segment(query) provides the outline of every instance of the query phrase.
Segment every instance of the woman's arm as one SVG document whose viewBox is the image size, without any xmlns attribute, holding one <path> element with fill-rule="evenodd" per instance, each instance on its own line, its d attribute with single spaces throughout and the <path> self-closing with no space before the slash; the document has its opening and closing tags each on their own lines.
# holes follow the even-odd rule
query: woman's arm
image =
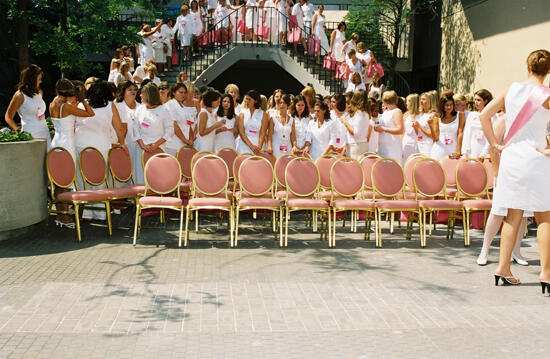
<svg viewBox="0 0 550 359">
<path fill-rule="evenodd" d="M 504 107 L 505 96 L 508 91 L 508 87 L 505 92 L 499 95 L 487 104 L 480 114 L 479 117 L 484 134 L 488 141 L 492 149 L 500 151 L 504 148 L 500 145 L 495 135 L 491 121 L 492 116 L 496 114 L 500 109 Z"/>
<path fill-rule="evenodd" d="M 292 152 L 294 153 L 296 149 L 296 152 L 299 152 L 299 150 L 297 146 L 296 136 L 295 127 L 295 121 L 292 122 L 291 129 L 290 137 L 292 148 L 293 148 Z"/>
<path fill-rule="evenodd" d="M 224 121 L 218 121 L 210 127 L 207 127 L 208 115 L 204 112 L 199 115 L 199 133 L 202 137 L 221 127 L 224 125 Z"/>
<path fill-rule="evenodd" d="M 115 104 L 111 102 L 113 116 L 112 114 L 112 125 L 115 130 L 119 144 L 123 146 L 125 145 L 125 140 L 126 132 L 123 127 L 122 124 L 118 110 Z"/>
<path fill-rule="evenodd" d="M 18 91 L 17 91 L 12 98 L 10 102 L 7 110 L 5 114 L 5 120 L 8 125 L 13 131 L 17 131 L 18 127 L 13 119 L 16 113 L 24 102 L 24 97 L 22 93 Z"/>
<path fill-rule="evenodd" d="M 268 128 L 272 128 L 272 123 L 269 116 L 265 110 L 262 118 L 262 122 L 260 130 L 259 146 L 259 151 L 261 151 L 263 147 L 264 142 L 266 141 L 266 136 L 267 138 L 267 142 L 268 146 L 267 151 L 272 154 L 272 135 L 273 131 L 269 131 L 269 134 L 268 132 Z"/>
<path fill-rule="evenodd" d="M 177 137 L 185 144 L 191 146 L 193 145 L 193 142 L 187 139 L 183 132 L 175 120 L 173 123 L 174 128 L 174 132 Z"/>
<path fill-rule="evenodd" d="M 237 119 L 237 125 L 241 140 L 256 154 L 260 152 L 257 146 L 253 145 L 246 135 L 244 125 L 244 121 L 243 114 L 241 114 Z"/>
<path fill-rule="evenodd" d="M 436 142 L 439 140 L 439 117 L 434 114 L 428 119 L 428 123 L 433 141 Z M 421 126 L 421 128 L 424 133 L 424 128 L 423 130 Z"/>
<path fill-rule="evenodd" d="M 315 25 L 317 21 L 317 17 L 318 15 L 319 14 L 315 13 L 312 19 L 311 28 L 311 37 L 313 38 L 315 36 L 314 33 Z"/>
<path fill-rule="evenodd" d="M 84 107 L 84 110 L 80 109 L 80 108 L 69 103 L 65 104 L 62 109 L 62 113 L 60 113 L 60 117 L 63 118 L 69 115 L 74 115 L 78 117 L 91 117 L 95 115 L 94 111 L 93 110 L 89 105 L 85 99 L 82 103 Z M 120 116 L 118 113 L 118 109 L 117 112 L 120 120 Z M 114 105 L 116 109 L 116 107 L 113 102 L 113 107 Z"/>
<path fill-rule="evenodd" d="M 329 50 L 329 55 L 331 55 L 332 56 L 334 41 L 336 34 L 336 30 L 333 30 L 332 34 L 331 32 L 331 36 Z"/>
<path fill-rule="evenodd" d="M 462 145 L 463 139 L 464 127 L 466 122 L 464 113 L 460 111 L 459 116 L 459 124 L 457 136 L 457 154 L 456 152 L 457 157 L 460 157 L 462 153 Z"/>
<path fill-rule="evenodd" d="M 381 127 L 384 133 L 385 132 L 394 135 L 402 135 L 404 132 L 404 124 L 403 115 L 401 111 L 399 110 L 400 111 L 395 111 L 392 117 L 393 121 L 393 123 L 395 127 L 391 128 L 386 127 L 382 126 Z"/>
</svg>

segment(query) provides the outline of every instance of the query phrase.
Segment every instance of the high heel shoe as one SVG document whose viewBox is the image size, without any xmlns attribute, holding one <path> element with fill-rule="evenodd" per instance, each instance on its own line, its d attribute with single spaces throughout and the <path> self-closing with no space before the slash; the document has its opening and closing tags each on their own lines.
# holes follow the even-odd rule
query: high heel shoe
<svg viewBox="0 0 550 359">
<path fill-rule="evenodd" d="M 513 253 L 512 254 L 512 260 L 518 264 L 524 266 L 528 266 L 529 264 L 526 260 L 520 257 Z"/>
<path fill-rule="evenodd" d="M 540 281 L 542 292 L 542 294 L 545 294 L 545 290 L 548 289 L 548 293 L 550 294 L 550 282 Z"/>
<path fill-rule="evenodd" d="M 479 266 L 483 266 L 487 265 L 488 259 L 488 255 L 483 256 L 483 255 L 481 252 L 477 259 L 477 263 Z"/>
<path fill-rule="evenodd" d="M 66 223 L 58 220 L 55 220 L 55 225 L 60 228 L 65 227 L 69 229 L 75 229 L 75 224 L 74 222 L 70 222 Z"/>
<path fill-rule="evenodd" d="M 495 273 L 494 275 L 495 281 L 495 286 L 498 286 L 498 283 L 501 278 L 503 283 L 505 285 L 518 285 L 521 283 L 519 279 L 514 277 L 513 275 L 509 276 L 506 276 Z"/>
</svg>

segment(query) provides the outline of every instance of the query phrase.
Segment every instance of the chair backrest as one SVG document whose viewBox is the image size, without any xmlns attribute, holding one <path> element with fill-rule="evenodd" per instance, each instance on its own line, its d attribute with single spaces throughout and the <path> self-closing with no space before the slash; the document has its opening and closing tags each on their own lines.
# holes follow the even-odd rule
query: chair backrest
<svg viewBox="0 0 550 359">
<path fill-rule="evenodd" d="M 361 154 L 359 158 L 359 162 L 362 158 L 367 157 L 376 157 L 380 158 L 380 156 L 375 152 L 365 152 Z"/>
<path fill-rule="evenodd" d="M 258 155 L 259 156 L 265 158 L 271 163 L 272 167 L 275 167 L 275 165 L 277 158 L 272 154 L 270 154 L 264 151 L 260 151 Z"/>
<path fill-rule="evenodd" d="M 142 168 L 145 168 L 145 164 L 146 165 L 148 160 L 155 155 L 158 154 L 164 153 L 164 152 L 160 147 L 155 150 L 150 152 L 146 151 L 142 151 L 141 162 L 142 160 Z"/>
<path fill-rule="evenodd" d="M 197 152 L 193 155 L 193 156 L 191 160 L 191 169 L 193 169 L 194 165 L 198 159 L 203 157 L 207 155 L 216 155 L 212 152 L 207 150 L 202 150 Z"/>
<path fill-rule="evenodd" d="M 471 197 L 475 198 L 479 197 L 488 198 L 488 178 L 486 168 L 478 159 L 469 158 L 460 160 L 456 169 L 456 183 L 459 196 L 466 197 Z"/>
<path fill-rule="evenodd" d="M 184 178 L 191 179 L 191 174 L 192 169 L 191 162 L 193 157 L 197 152 L 195 148 L 186 146 L 182 146 L 177 153 L 177 159 L 180 165 L 182 171 L 182 175 Z"/>
<path fill-rule="evenodd" d="M 53 147 L 48 153 L 46 159 L 46 168 L 49 181 L 56 186 L 62 188 L 67 188 L 74 184 L 76 185 L 76 169 L 74 160 L 69 152 L 65 149 L 61 147 Z M 54 198 L 54 186 L 50 186 L 51 188 L 52 198 Z"/>
<path fill-rule="evenodd" d="M 239 172 L 238 177 L 241 190 L 246 192 L 252 196 L 261 196 L 271 191 L 273 194 L 274 180 L 274 173 L 272 165 L 265 157 L 257 156 L 252 156 L 244 159 L 239 168 Z"/>
<path fill-rule="evenodd" d="M 487 158 L 485 158 L 483 162 L 483 164 L 485 167 L 487 172 L 488 180 L 488 189 L 492 189 L 494 185 L 495 175 L 495 170 L 493 166 L 493 163 Z"/>
<path fill-rule="evenodd" d="M 181 169 L 178 160 L 172 155 L 165 153 L 160 153 L 149 158 L 145 166 L 144 175 L 146 189 L 145 190 L 145 195 L 151 191 L 157 194 L 166 194 L 176 192 L 178 197 L 180 196 Z"/>
<path fill-rule="evenodd" d="M 116 181 L 122 182 L 126 182 L 131 180 L 132 184 L 134 182 L 132 170 L 132 165 L 131 158 L 129 152 L 125 149 L 121 147 L 114 147 L 109 150 L 108 155 L 108 161 L 109 169 L 111 173 L 114 188 L 116 185 Z"/>
<path fill-rule="evenodd" d="M 246 152 L 238 155 L 233 163 L 233 170 L 235 186 L 236 186 L 239 181 L 239 173 L 240 167 L 245 159 L 255 156 L 253 155 L 255 154 Z"/>
<path fill-rule="evenodd" d="M 365 189 L 371 191 L 372 189 L 372 167 L 376 161 L 380 158 L 378 155 L 370 155 L 364 157 L 360 159 L 360 163 L 363 168 L 364 176 L 364 185 Z"/>
<path fill-rule="evenodd" d="M 442 166 L 445 172 L 447 182 L 447 186 L 456 186 L 456 176 L 455 178 L 456 168 L 458 164 L 459 160 L 460 159 L 449 158 L 447 155 L 442 161 Z"/>
<path fill-rule="evenodd" d="M 373 164 L 371 173 L 373 190 L 383 196 L 389 198 L 394 197 L 398 194 L 403 191 L 404 185 L 405 183 L 403 170 L 400 164 L 396 160 L 389 158 L 380 158 Z"/>
<path fill-rule="evenodd" d="M 337 160 L 333 164 L 330 171 L 330 180 L 332 192 L 344 197 L 353 197 L 362 190 L 364 183 L 364 175 L 362 166 L 357 160 L 345 157 Z"/>
<path fill-rule="evenodd" d="M 218 150 L 217 155 L 224 160 L 228 168 L 229 173 L 229 177 L 231 180 L 234 176 L 233 171 L 233 164 L 238 154 L 236 150 L 230 147 L 225 147 Z"/>
<path fill-rule="evenodd" d="M 413 168 L 413 174 L 412 178 L 414 187 L 417 194 L 419 193 L 424 196 L 432 197 L 436 197 L 441 195 L 446 196 L 445 190 L 446 186 L 446 181 L 444 169 L 437 160 L 429 158 L 424 158 L 419 161 L 417 161 Z"/>
<path fill-rule="evenodd" d="M 415 188 L 413 181 L 413 171 L 415 167 L 416 164 L 423 159 L 423 156 L 413 156 L 416 154 L 412 154 L 414 155 L 409 156 L 406 161 L 404 165 L 405 179 L 406 184 L 408 188 L 413 189 Z"/>
<path fill-rule="evenodd" d="M 277 183 L 277 185 L 281 187 L 281 188 L 285 188 L 286 186 L 285 178 L 286 168 L 289 163 L 294 159 L 297 157 L 292 154 L 286 154 L 281 156 L 276 160 L 274 168 L 275 176 Z"/>
<path fill-rule="evenodd" d="M 286 167 L 285 176 L 284 175 L 287 191 L 287 200 L 289 197 L 289 192 L 299 197 L 310 197 L 317 192 L 320 184 L 320 177 L 318 168 L 313 161 L 305 157 L 298 157 L 291 160 Z"/>
<path fill-rule="evenodd" d="M 326 156 L 319 157 L 315 162 L 319 170 L 320 176 L 320 184 L 321 188 L 326 190 L 331 189 L 331 181 L 330 177 L 331 173 L 331 169 L 334 164 L 338 159 L 337 157 L 328 155 L 324 155 Z"/>
<path fill-rule="evenodd" d="M 226 163 L 218 156 L 211 154 L 205 154 L 197 159 L 193 166 L 192 174 L 193 186 L 192 190 L 194 194 L 199 194 L 202 196 L 215 196 L 221 193 L 227 198 L 227 189 L 229 178 L 229 172 Z"/>
<path fill-rule="evenodd" d="M 85 188 L 86 190 L 87 184 L 98 186 L 104 183 L 107 185 L 107 171 L 105 159 L 99 150 L 93 147 L 85 147 L 80 153 L 79 158 L 80 170 Z"/>
</svg>

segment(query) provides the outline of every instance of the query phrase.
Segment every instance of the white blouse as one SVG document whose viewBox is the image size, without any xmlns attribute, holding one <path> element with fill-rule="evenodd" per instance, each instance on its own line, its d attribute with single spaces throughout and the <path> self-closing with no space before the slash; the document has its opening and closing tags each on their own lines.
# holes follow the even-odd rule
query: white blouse
<svg viewBox="0 0 550 359">
<path fill-rule="evenodd" d="M 347 146 L 347 139 L 348 133 L 347 129 L 343 123 L 339 119 L 335 113 L 331 120 L 332 125 L 331 128 L 331 135 L 329 144 L 336 148 L 341 148 Z M 345 113 L 340 116 L 346 116 L 349 122 L 349 117 L 347 113 Z"/>
<path fill-rule="evenodd" d="M 351 135 L 348 130 L 347 135 L 347 142 L 351 144 L 354 143 L 363 143 L 367 142 L 367 137 L 369 126 L 369 116 L 367 112 L 357 111 L 354 116 L 349 119 L 349 123 L 353 128 L 355 134 Z"/>
<path fill-rule="evenodd" d="M 309 116 L 303 118 L 293 117 L 294 125 L 295 127 L 296 145 L 299 148 L 303 148 L 308 138 L 309 132 L 309 123 L 313 121 L 311 121 Z"/>
<path fill-rule="evenodd" d="M 167 140 L 174 134 L 173 124 L 173 120 L 165 105 L 161 105 L 149 110 L 146 106 L 142 106 L 136 110 L 135 116 L 138 123 L 139 138 L 146 144 L 152 144 L 162 138 Z M 164 142 L 160 147 L 164 150 L 165 144 Z"/>
</svg>

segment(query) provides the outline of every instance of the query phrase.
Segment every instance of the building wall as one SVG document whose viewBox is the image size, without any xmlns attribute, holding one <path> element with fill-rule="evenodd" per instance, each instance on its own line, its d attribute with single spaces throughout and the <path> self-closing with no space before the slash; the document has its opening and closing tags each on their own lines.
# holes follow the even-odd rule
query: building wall
<svg viewBox="0 0 550 359">
<path fill-rule="evenodd" d="M 527 76 L 525 61 L 531 51 L 542 48 L 550 49 L 550 0 L 481 0 L 477 1 L 443 0 L 442 17 L 442 44 L 439 83 L 440 89 L 450 88 L 456 92 L 471 93 L 481 88 L 485 88 L 496 94 L 503 90 L 510 82 L 524 80 Z"/>
</svg>

